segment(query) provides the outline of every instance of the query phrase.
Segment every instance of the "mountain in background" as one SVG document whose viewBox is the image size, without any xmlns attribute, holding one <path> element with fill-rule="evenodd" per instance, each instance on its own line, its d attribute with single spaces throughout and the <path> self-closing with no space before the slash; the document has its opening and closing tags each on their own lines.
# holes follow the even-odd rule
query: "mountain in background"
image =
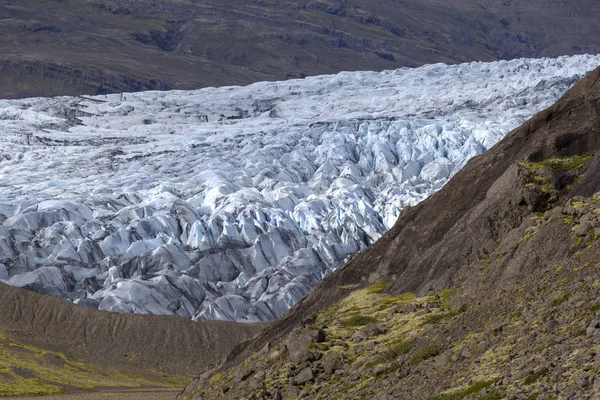
<svg viewBox="0 0 600 400">
<path fill-rule="evenodd" d="M 153 89 L 187 89 L 299 77 L 350 70 L 380 70 L 438 62 L 455 63 L 476 60 L 488 61 L 508 58 L 555 56 L 580 53 L 600 53 L 600 10 L 592 0 L 560 1 L 556 0 L 514 1 L 437 0 L 407 1 L 382 0 L 365 2 L 325 0 L 281 1 L 277 0 L 221 1 L 113 0 L 22 0 L 3 2 L 0 6 L 0 98 L 92 94 Z"/>
</svg>

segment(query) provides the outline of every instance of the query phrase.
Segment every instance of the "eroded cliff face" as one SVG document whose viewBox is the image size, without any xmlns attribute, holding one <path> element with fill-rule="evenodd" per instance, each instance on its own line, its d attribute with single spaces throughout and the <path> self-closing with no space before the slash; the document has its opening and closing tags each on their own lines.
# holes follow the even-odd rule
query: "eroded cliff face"
<svg viewBox="0 0 600 400">
<path fill-rule="evenodd" d="M 443 189 L 417 206 L 404 211 L 395 226 L 370 248 L 360 253 L 338 271 L 323 280 L 299 304 L 250 343 L 237 348 L 222 367 L 190 384 L 181 398 L 269 397 L 360 398 L 454 399 L 471 398 L 485 399 L 546 397 L 593 398 L 600 388 L 600 343 L 598 294 L 600 243 L 600 181 L 598 173 L 600 159 L 600 68 L 586 77 L 550 108 L 536 115 L 487 152 L 469 162 Z"/>
<path fill-rule="evenodd" d="M 465 0 L 406 2 L 400 3 L 390 0 L 375 2 L 327 1 L 230 1 L 225 5 L 217 1 L 164 1 L 75 0 L 51 2 L 40 0 L 26 0 L 0 5 L 0 98 L 65 95 L 97 94 L 146 90 L 187 89 L 293 78 L 351 70 L 380 70 L 438 62 L 456 63 L 477 60 L 487 61 L 525 57 L 537 57 L 600 52 L 597 20 L 599 15 L 594 1 L 560 2 L 553 0 L 538 0 L 525 3 Z"/>
</svg>

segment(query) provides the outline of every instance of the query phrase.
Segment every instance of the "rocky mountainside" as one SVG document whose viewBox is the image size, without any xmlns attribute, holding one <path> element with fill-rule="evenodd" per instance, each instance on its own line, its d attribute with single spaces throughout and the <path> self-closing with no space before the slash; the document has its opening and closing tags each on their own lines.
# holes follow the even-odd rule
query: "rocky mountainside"
<svg viewBox="0 0 600 400">
<path fill-rule="evenodd" d="M 247 339 L 265 326 L 253 324 L 237 325 L 226 322 L 194 322 L 175 316 L 136 316 L 96 311 L 51 297 L 16 288 L 0 283 L 0 396 L 15 395 L 53 394 L 68 392 L 161 388 L 182 388 L 197 369 L 205 369 L 218 364 L 229 351 L 241 341 Z"/>
<path fill-rule="evenodd" d="M 592 72 L 551 107 L 533 117 L 484 154 L 473 159 L 437 193 L 415 207 L 405 208 L 394 227 L 372 246 L 353 257 L 348 263 L 318 284 L 300 303 L 251 342 L 238 347 L 223 366 L 191 382 L 181 399 L 243 398 L 446 399 L 591 399 L 600 394 L 600 240 L 600 68 Z"/>
<path fill-rule="evenodd" d="M 214 0 L 195 1 L 143 0 L 19 0 L 0 3 L 0 98 L 63 95 L 95 94 L 152 89 L 184 89 L 236 84 L 338 72 L 342 70 L 380 70 L 438 62 L 454 63 L 477 60 L 489 61 L 507 58 L 557 56 L 569 54 L 600 53 L 600 28 L 597 23 L 600 12 L 594 0 L 561 1 L 557 0 L 514 1 L 476 0 L 371 1 L 339 0 L 230 0 L 225 3 Z"/>
</svg>

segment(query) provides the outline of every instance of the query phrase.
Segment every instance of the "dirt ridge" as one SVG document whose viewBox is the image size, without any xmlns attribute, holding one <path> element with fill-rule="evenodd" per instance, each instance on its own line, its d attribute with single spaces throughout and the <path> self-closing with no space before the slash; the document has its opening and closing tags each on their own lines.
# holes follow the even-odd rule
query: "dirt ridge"
<svg viewBox="0 0 600 400">
<path fill-rule="evenodd" d="M 237 324 L 217 321 L 197 322 L 174 316 L 130 315 L 93 310 L 46 295 L 42 295 L 0 283 L 0 330 L 23 343 L 58 352 L 94 365 L 107 366 L 118 368 L 148 368 L 176 376 L 187 376 L 215 365 L 239 342 L 249 338 L 263 328 L 264 324 Z"/>
</svg>

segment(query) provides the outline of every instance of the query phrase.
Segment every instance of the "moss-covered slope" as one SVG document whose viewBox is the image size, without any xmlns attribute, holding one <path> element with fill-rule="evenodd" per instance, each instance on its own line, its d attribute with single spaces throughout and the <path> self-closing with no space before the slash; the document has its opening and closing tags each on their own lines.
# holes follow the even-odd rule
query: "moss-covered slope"
<svg viewBox="0 0 600 400">
<path fill-rule="evenodd" d="M 243 364 L 206 374 L 209 385 L 197 385 L 195 390 L 188 391 L 182 398 L 223 399 L 229 398 L 400 399 L 483 399 L 592 398 L 600 394 L 600 261 L 597 257 L 600 246 L 593 228 L 586 235 L 573 233 L 570 244 L 573 254 L 568 262 L 527 273 L 518 281 L 497 292 L 474 288 L 455 287 L 418 297 L 411 293 L 396 295 L 381 293 L 387 283 L 381 282 L 364 289 L 345 288 L 350 294 L 280 341 L 270 343 L 249 357 Z M 592 224 L 599 227 L 600 197 L 599 193 L 593 198 L 580 198 L 562 207 L 553 209 L 531 221 L 537 235 L 543 236 L 558 228 L 568 234 L 579 231 L 583 222 L 591 218 Z M 469 266 L 475 278 L 484 281 L 495 273 L 496 261 Z M 535 238 L 523 236 L 521 243 Z"/>
</svg>

